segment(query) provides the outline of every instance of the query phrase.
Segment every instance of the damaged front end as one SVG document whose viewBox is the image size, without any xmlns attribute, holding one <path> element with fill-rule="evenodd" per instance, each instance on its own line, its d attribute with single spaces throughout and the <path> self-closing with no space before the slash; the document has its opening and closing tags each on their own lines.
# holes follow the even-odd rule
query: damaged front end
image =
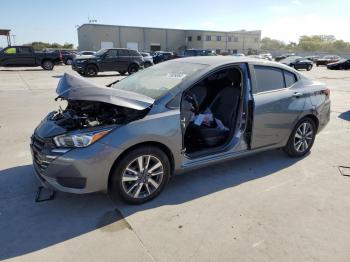
<svg viewBox="0 0 350 262">
<path fill-rule="evenodd" d="M 109 129 L 143 118 L 149 112 L 154 100 L 146 96 L 106 87 L 102 87 L 89 82 L 81 78 L 65 74 L 59 83 L 56 91 L 58 95 L 57 99 L 64 100 L 68 103 L 64 109 L 60 108 L 59 110 L 51 112 L 35 131 L 37 135 L 44 138 L 51 137 L 75 131 L 80 132 L 86 132 L 108 128 Z"/>
<path fill-rule="evenodd" d="M 106 145 L 97 143 L 93 147 L 84 149 L 77 158 L 70 157 L 75 154 L 75 149 L 88 147 L 116 129 L 120 126 L 145 117 L 152 107 L 154 100 L 148 97 L 107 87 L 102 87 L 91 83 L 81 78 L 65 74 L 59 83 L 56 91 L 58 95 L 57 100 L 65 100 L 66 106 L 50 113 L 45 117 L 37 127 L 31 138 L 31 150 L 33 158 L 33 162 L 36 173 L 43 186 L 50 187 L 64 191 L 71 192 L 92 192 L 103 186 L 92 185 L 88 187 L 86 178 L 83 173 L 87 173 L 84 167 L 80 162 L 85 162 L 84 156 L 88 157 L 90 153 L 95 150 L 101 153 L 95 155 L 96 160 L 90 162 L 91 167 L 95 164 L 103 161 L 108 158 Z M 82 168 L 85 172 L 80 172 Z"/>
</svg>

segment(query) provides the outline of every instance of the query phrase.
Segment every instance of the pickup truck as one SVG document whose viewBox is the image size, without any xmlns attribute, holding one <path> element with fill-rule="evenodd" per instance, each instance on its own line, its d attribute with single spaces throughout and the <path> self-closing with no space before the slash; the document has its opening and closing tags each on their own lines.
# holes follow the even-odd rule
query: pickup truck
<svg viewBox="0 0 350 262">
<path fill-rule="evenodd" d="M 45 70 L 52 70 L 55 64 L 60 63 L 62 58 L 59 53 L 51 52 L 47 53 L 43 52 L 35 52 L 33 48 L 29 46 L 10 46 L 5 48 L 0 51 L 0 66 L 5 67 L 32 67 L 41 66 Z"/>
</svg>

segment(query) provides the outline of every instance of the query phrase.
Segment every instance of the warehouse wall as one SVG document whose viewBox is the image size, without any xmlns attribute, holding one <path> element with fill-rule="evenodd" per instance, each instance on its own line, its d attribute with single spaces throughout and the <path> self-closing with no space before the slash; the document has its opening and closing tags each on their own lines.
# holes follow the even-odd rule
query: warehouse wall
<svg viewBox="0 0 350 262">
<path fill-rule="evenodd" d="M 102 42 L 106 46 L 110 45 L 116 48 L 118 47 L 125 48 L 129 46 L 136 46 L 139 51 L 149 51 L 152 44 L 160 45 L 160 50 L 171 51 L 176 51 L 187 48 L 201 48 L 217 50 L 225 50 L 242 52 L 251 49 L 259 51 L 261 35 L 261 31 L 239 31 L 225 32 L 213 31 L 191 30 L 149 28 L 125 26 L 102 25 L 96 24 L 84 24 L 78 28 L 78 32 L 79 50 L 100 50 Z M 211 40 L 207 41 L 206 36 L 211 35 Z M 221 36 L 221 41 L 217 41 L 217 36 Z M 201 40 L 197 40 L 197 36 L 201 36 Z M 193 37 L 191 42 L 188 37 Z M 231 41 L 228 40 L 231 36 Z"/>
</svg>

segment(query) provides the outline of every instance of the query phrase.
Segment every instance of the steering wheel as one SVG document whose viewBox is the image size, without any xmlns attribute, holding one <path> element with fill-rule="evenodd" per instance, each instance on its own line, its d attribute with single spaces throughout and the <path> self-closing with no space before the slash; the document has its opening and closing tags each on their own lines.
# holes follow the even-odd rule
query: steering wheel
<svg viewBox="0 0 350 262">
<path fill-rule="evenodd" d="M 191 111 L 196 114 L 199 113 L 199 104 L 197 99 L 194 93 L 190 92 L 187 92 L 187 93 L 184 99 L 190 103 L 191 105 Z"/>
</svg>

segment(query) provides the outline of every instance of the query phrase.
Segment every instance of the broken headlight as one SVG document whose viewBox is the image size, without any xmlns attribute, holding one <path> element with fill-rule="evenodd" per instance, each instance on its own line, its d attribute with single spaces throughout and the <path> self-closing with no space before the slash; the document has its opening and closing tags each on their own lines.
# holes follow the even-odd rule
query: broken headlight
<svg viewBox="0 0 350 262">
<path fill-rule="evenodd" d="M 109 133 L 112 129 L 103 129 L 105 130 L 93 131 L 95 132 L 82 133 L 72 134 L 60 135 L 53 138 L 54 141 L 57 147 L 63 147 L 67 148 L 78 147 L 76 148 L 86 147 L 92 144 L 100 139 Z"/>
</svg>

